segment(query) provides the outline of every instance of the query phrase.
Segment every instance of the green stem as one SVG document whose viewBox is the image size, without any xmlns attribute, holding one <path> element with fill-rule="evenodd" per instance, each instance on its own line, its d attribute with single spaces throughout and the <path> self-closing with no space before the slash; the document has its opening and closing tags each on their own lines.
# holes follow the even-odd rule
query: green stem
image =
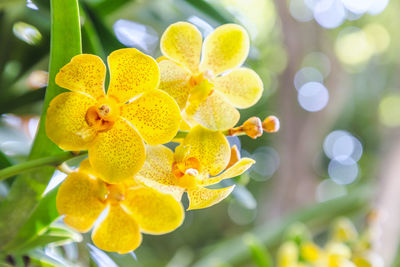
<svg viewBox="0 0 400 267">
<path fill-rule="evenodd" d="M 24 172 L 26 172 L 38 167 L 50 165 L 56 166 L 59 165 L 68 160 L 74 158 L 81 156 L 85 154 L 74 154 L 70 152 L 66 152 L 52 156 L 44 157 L 33 160 L 31 160 L 15 165 L 0 170 L 0 181 L 4 180 L 8 178 Z"/>
</svg>

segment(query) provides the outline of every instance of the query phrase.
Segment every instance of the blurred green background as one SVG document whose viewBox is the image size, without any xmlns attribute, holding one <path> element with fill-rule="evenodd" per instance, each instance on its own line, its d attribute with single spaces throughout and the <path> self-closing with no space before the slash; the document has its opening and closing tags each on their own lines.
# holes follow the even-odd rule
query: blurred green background
<svg viewBox="0 0 400 267">
<path fill-rule="evenodd" d="M 251 116 L 265 117 L 273 114 L 280 118 L 281 131 L 253 140 L 247 137 L 231 138 L 231 142 L 240 145 L 242 156 L 249 155 L 258 162 L 250 171 L 225 184 L 239 184 L 232 196 L 221 204 L 208 209 L 187 212 L 184 224 L 175 232 L 162 236 L 144 236 L 143 245 L 132 254 L 122 255 L 102 252 L 90 245 L 90 235 L 81 236 L 65 228 L 58 222 L 51 224 L 63 234 L 46 234 L 57 238 L 45 238 L 14 251 L 7 251 L 0 254 L 6 262 L 21 266 L 28 264 L 60 266 L 273 266 L 268 261 L 276 258 L 276 250 L 283 241 L 288 227 L 296 221 L 304 222 L 315 236 L 323 236 L 337 217 L 346 216 L 351 218 L 360 232 L 371 231 L 371 246 L 385 261 L 385 266 L 400 266 L 400 260 L 396 258 L 400 234 L 400 178 L 400 131 L 399 50 L 400 0 L 394 0 L 216 0 L 80 0 L 83 52 L 97 54 L 105 60 L 109 53 L 119 48 L 134 47 L 156 58 L 160 56 L 159 37 L 169 24 L 179 21 L 188 21 L 196 25 L 205 36 L 222 23 L 237 23 L 243 25 L 251 36 L 251 50 L 246 65 L 254 69 L 262 78 L 265 89 L 263 97 L 254 107 L 241 111 L 242 122 Z M 26 160 L 35 134 L 46 86 L 50 45 L 50 6 L 47 0 L 0 0 L 0 168 Z M 6 197 L 15 178 L 0 182 L 0 200 Z M 47 193 L 65 177 L 57 172 L 51 181 Z M 36 238 L 51 230 L 47 226 L 31 233 Z"/>
</svg>

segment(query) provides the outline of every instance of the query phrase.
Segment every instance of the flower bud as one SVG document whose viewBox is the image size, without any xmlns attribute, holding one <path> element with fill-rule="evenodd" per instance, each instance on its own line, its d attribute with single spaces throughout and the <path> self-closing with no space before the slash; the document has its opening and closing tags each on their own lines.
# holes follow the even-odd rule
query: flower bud
<svg viewBox="0 0 400 267">
<path fill-rule="evenodd" d="M 265 132 L 270 133 L 274 133 L 278 131 L 280 127 L 280 123 L 278 118 L 275 116 L 268 116 L 262 123 L 262 127 Z"/>
<path fill-rule="evenodd" d="M 262 136 L 263 132 L 262 124 L 261 120 L 257 117 L 252 117 L 243 123 L 242 128 L 245 134 L 254 139 L 255 139 L 258 137 Z"/>
</svg>

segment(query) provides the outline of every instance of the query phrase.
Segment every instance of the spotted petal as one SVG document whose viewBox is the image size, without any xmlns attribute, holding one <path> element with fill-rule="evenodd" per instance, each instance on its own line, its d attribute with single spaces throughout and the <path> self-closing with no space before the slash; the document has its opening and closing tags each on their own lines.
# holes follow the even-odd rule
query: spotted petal
<svg viewBox="0 0 400 267">
<path fill-rule="evenodd" d="M 132 102 L 123 106 L 121 116 L 130 121 L 139 132 L 143 139 L 150 145 L 155 145 L 169 142 L 176 134 L 179 128 L 181 121 L 180 109 L 172 97 L 160 90 L 152 90 L 145 93 L 140 97 Z"/>
<path fill-rule="evenodd" d="M 201 209 L 209 207 L 214 205 L 220 202 L 228 196 L 233 190 L 235 186 L 234 184 L 233 186 L 221 189 L 209 189 L 201 187 L 196 188 L 198 189 L 188 191 L 188 195 L 190 203 L 188 210 L 199 209 Z"/>
<path fill-rule="evenodd" d="M 158 65 L 154 59 L 142 53 L 136 49 L 130 48 L 116 50 L 108 56 L 108 63 L 110 71 L 110 83 L 107 94 L 118 99 L 120 103 L 124 103 L 141 93 L 157 88 L 159 81 L 159 77 L 160 77 Z"/>
<path fill-rule="evenodd" d="M 123 210 L 121 206 L 117 205 L 111 205 L 108 213 L 106 218 L 96 226 L 92 234 L 92 239 L 95 245 L 99 248 L 106 251 L 113 252 L 117 252 L 121 254 L 127 253 L 136 249 L 140 245 L 142 238 L 139 230 L 139 226 L 132 216 L 128 214 Z"/>
<path fill-rule="evenodd" d="M 105 197 L 107 190 L 105 184 L 99 180 L 91 177 L 85 173 L 81 172 L 73 172 L 67 176 L 67 177 L 60 187 L 56 199 L 57 210 L 60 214 L 69 216 L 82 218 L 83 222 L 79 222 L 79 225 L 87 225 L 94 222 L 100 214 L 105 209 L 105 205 L 102 201 Z M 78 226 L 78 231 L 80 227 L 86 228 L 86 226 Z M 75 223 L 70 226 L 74 227 Z"/>
<path fill-rule="evenodd" d="M 142 184 L 155 189 L 160 192 L 171 194 L 173 196 L 180 202 L 183 192 L 184 194 L 184 189 L 180 187 L 175 185 L 173 181 L 172 166 L 174 155 L 172 151 L 166 147 L 162 145 L 155 146 L 146 146 L 146 160 L 143 166 L 136 176 L 136 180 Z"/>
<path fill-rule="evenodd" d="M 56 84 L 62 87 L 70 90 L 84 93 L 89 95 L 96 99 L 104 95 L 104 84 L 106 72 L 106 68 L 103 62 L 100 57 L 94 55 L 86 54 L 82 54 L 76 56 L 72 58 L 70 62 L 60 69 L 56 76 L 55 80 Z"/>
<path fill-rule="evenodd" d="M 223 180 L 226 179 L 232 178 L 240 175 L 243 173 L 252 166 L 255 162 L 253 159 L 249 158 L 242 158 L 241 160 L 237 162 L 228 169 L 226 170 L 221 174 L 215 177 L 210 178 L 202 180 L 199 185 L 205 186 L 212 185 L 218 183 Z"/>
<path fill-rule="evenodd" d="M 197 72 L 199 64 L 202 45 L 202 39 L 201 34 L 197 28 L 193 25 L 189 23 L 185 22 L 179 22 L 169 26 L 165 31 L 162 36 L 160 41 L 160 45 L 161 51 L 164 55 L 173 60 L 183 65 L 193 72 Z"/>
<path fill-rule="evenodd" d="M 199 160 L 201 168 L 201 172 L 206 172 L 211 175 L 216 175 L 226 168 L 230 158 L 230 149 L 229 144 L 225 136 L 221 132 L 217 132 L 206 129 L 200 126 L 195 126 L 189 133 L 185 138 L 182 144 L 184 147 L 188 147 L 188 153 L 187 157 L 193 157 Z"/>
<path fill-rule="evenodd" d="M 68 92 L 57 95 L 50 103 L 50 105 L 47 111 L 46 124 L 46 132 L 49 138 L 61 148 L 65 150 L 77 151 L 82 150 L 86 150 L 96 136 L 96 131 L 88 126 L 86 122 L 85 117 L 88 108 L 96 104 L 95 100 L 83 94 L 74 92 Z"/>
<path fill-rule="evenodd" d="M 145 159 L 145 148 L 142 140 L 140 136 L 134 128 L 129 123 L 122 119 L 118 119 L 110 130 L 105 132 L 99 133 L 98 137 L 89 149 L 89 160 L 92 167 L 95 172 L 100 175 L 102 179 L 108 183 L 118 183 L 126 179 L 132 178 L 141 168 Z"/>
<path fill-rule="evenodd" d="M 225 99 L 219 92 L 215 91 L 212 95 L 208 97 L 202 102 L 199 105 L 191 104 L 186 108 L 185 113 L 189 118 L 188 123 L 192 119 L 196 121 L 199 124 L 211 130 L 219 131 L 223 131 L 234 127 L 239 120 L 240 116 L 239 112 L 229 103 Z"/>
<path fill-rule="evenodd" d="M 203 56 L 200 68 L 201 71 L 210 70 L 216 75 L 239 66 L 244 62 L 248 55 L 249 49 L 249 38 L 247 32 L 241 26 L 234 24 L 225 24 L 215 29 L 204 41 Z"/>
<path fill-rule="evenodd" d="M 175 99 L 180 108 L 183 109 L 186 105 L 190 91 L 190 87 L 189 82 L 191 75 L 186 69 L 170 60 L 164 59 L 159 62 L 160 72 L 160 82 L 159 89 L 163 90 Z"/>
<path fill-rule="evenodd" d="M 233 105 L 238 108 L 247 108 L 255 104 L 259 100 L 262 95 L 263 88 L 263 84 L 259 76 L 253 70 L 246 68 L 240 68 L 234 70 L 226 75 L 216 78 L 214 82 L 215 89 L 222 93 L 229 101 Z"/>
<path fill-rule="evenodd" d="M 162 234 L 170 232 L 174 230 L 182 224 L 184 217 L 184 211 L 181 203 L 176 200 L 172 195 L 161 193 L 149 187 L 140 186 L 142 187 L 131 188 L 127 191 L 125 200 L 123 204 L 131 213 L 132 217 L 138 222 L 141 231 L 150 234 Z"/>
</svg>

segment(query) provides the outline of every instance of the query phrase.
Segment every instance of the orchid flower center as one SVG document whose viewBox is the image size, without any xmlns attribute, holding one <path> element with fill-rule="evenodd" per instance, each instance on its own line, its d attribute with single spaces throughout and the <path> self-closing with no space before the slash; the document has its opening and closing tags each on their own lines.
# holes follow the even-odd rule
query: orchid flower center
<svg viewBox="0 0 400 267">
<path fill-rule="evenodd" d="M 116 100 L 112 98 L 108 98 L 104 97 L 105 98 L 100 99 L 97 105 L 89 108 L 86 113 L 85 119 L 88 125 L 98 132 L 104 132 L 110 130 L 113 126 L 120 113 L 120 108 Z"/>
<path fill-rule="evenodd" d="M 177 162 L 175 161 L 172 166 L 172 171 L 174 175 L 175 180 L 178 185 L 187 189 L 195 187 L 197 184 L 197 180 L 201 171 L 200 164 L 199 160 L 193 157 L 189 157 L 189 158 L 182 160 L 184 161 Z"/>
<path fill-rule="evenodd" d="M 213 75 L 211 71 L 204 71 L 204 72 L 197 74 L 193 75 L 190 80 L 189 82 L 192 89 L 191 90 L 189 98 L 189 102 L 194 103 L 200 103 L 214 92 L 214 88 L 213 90 L 214 85 L 212 81 L 213 77 Z"/>
</svg>

